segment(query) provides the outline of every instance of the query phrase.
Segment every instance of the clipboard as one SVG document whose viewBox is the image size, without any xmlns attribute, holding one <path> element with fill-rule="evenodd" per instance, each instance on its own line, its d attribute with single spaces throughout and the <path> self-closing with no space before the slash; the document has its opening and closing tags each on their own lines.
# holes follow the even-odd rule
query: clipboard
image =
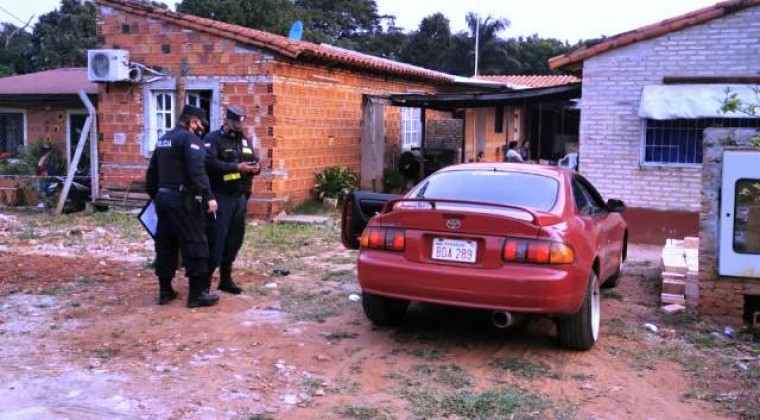
<svg viewBox="0 0 760 420">
<path fill-rule="evenodd" d="M 152 238 L 155 240 L 155 236 L 157 231 L 157 224 L 158 220 L 154 202 L 151 198 L 142 209 L 138 215 L 138 219 L 142 225 Z"/>
</svg>

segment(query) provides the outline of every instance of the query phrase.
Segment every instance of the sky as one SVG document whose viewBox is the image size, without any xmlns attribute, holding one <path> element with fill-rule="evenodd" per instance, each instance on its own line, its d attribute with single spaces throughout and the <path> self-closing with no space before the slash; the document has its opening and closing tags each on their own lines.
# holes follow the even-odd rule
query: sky
<svg viewBox="0 0 760 420">
<path fill-rule="evenodd" d="M 579 40 L 597 38 L 604 35 L 610 36 L 714 4 L 719 0 L 503 0 L 376 0 L 380 14 L 396 15 L 396 24 L 407 31 L 416 30 L 423 18 L 439 11 L 448 17 L 454 32 L 466 29 L 465 16 L 470 10 L 484 17 L 490 15 L 495 18 L 506 18 L 511 21 L 511 26 L 500 35 L 505 38 L 536 34 L 543 38 L 554 38 L 573 43 Z M 0 0 L 0 22 L 11 22 L 19 26 L 33 16 L 38 16 L 53 10 L 60 4 L 60 0 Z M 163 0 L 169 4 L 177 3 L 172 0 Z M 18 18 L 11 17 L 9 13 Z"/>
</svg>

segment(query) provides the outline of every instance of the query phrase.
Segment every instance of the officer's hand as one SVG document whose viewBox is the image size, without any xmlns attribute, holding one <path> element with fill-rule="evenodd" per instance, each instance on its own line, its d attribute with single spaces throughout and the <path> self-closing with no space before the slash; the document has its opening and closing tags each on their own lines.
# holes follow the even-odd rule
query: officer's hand
<svg viewBox="0 0 760 420">
<path fill-rule="evenodd" d="M 255 169 L 253 169 L 259 165 L 254 165 L 250 164 L 252 163 L 246 162 L 242 162 L 237 165 L 237 169 L 239 172 L 250 173 L 255 171 Z"/>
<path fill-rule="evenodd" d="M 208 201 L 208 213 L 214 213 L 217 211 L 218 207 L 217 201 L 214 199 Z"/>
</svg>

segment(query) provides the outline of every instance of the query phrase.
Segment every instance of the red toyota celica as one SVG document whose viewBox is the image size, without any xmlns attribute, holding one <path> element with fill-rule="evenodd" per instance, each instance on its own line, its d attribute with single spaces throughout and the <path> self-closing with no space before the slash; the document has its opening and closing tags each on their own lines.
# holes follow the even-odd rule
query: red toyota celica
<svg viewBox="0 0 760 420">
<path fill-rule="evenodd" d="M 587 350 L 598 340 L 600 324 L 600 287 L 612 287 L 617 283 L 626 254 L 627 228 L 620 214 L 624 209 L 623 201 L 611 199 L 605 202 L 595 188 L 578 173 L 555 167 L 504 163 L 474 163 L 446 167 L 427 177 L 402 197 L 368 192 L 353 192 L 345 199 L 342 221 L 342 240 L 347 248 L 359 249 L 357 265 L 364 312 L 371 321 L 380 325 L 394 325 L 402 320 L 410 301 L 417 301 L 490 310 L 495 324 L 504 327 L 510 325 L 515 317 L 524 314 L 543 314 L 556 318 L 560 345 L 572 349 Z"/>
</svg>

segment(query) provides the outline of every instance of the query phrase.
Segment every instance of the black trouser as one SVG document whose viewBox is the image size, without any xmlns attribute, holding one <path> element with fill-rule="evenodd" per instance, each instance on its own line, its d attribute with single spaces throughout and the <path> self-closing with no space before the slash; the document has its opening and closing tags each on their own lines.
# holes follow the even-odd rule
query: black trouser
<svg viewBox="0 0 760 420">
<path fill-rule="evenodd" d="M 237 196 L 215 193 L 218 206 L 216 217 L 212 215 L 207 216 L 208 225 L 207 232 L 210 254 L 208 262 L 208 272 L 212 273 L 217 267 L 231 267 L 243 242 L 245 230 L 245 223 L 247 208 L 247 196 L 243 194 Z"/>
<path fill-rule="evenodd" d="M 179 192 L 160 189 L 155 198 L 155 202 L 157 217 L 157 231 L 155 239 L 156 259 L 156 274 L 159 278 L 164 277 L 173 277 L 178 267 L 178 250 L 182 251 L 183 263 L 187 277 L 200 276 L 206 275 L 209 252 L 208 243 L 205 231 L 205 212 L 201 202 L 193 197 Z"/>
</svg>

